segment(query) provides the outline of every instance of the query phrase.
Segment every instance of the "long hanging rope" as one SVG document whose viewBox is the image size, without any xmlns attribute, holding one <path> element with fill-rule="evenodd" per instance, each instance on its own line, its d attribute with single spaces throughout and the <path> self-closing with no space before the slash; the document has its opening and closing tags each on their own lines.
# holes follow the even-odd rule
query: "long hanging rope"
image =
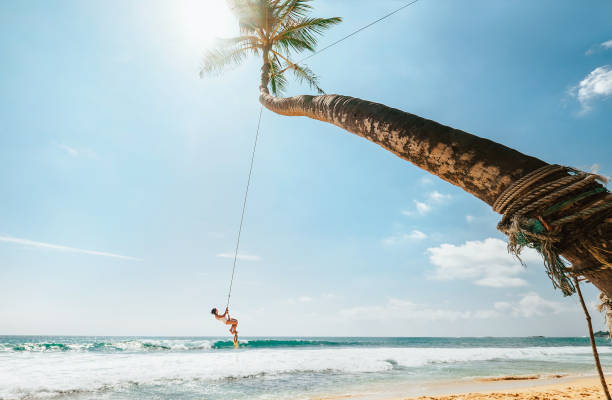
<svg viewBox="0 0 612 400">
<path fill-rule="evenodd" d="M 244 198 L 240 223 L 235 250 L 232 272 L 228 294 L 226 308 L 228 308 L 230 300 L 238 255 L 239 245 L 246 207 L 248 194 L 257 144 L 260 128 L 263 106 L 261 106 L 260 111 L 256 135 L 251 158 L 249 173 Z M 297 63 L 300 63 L 334 46 L 347 39 L 381 21 L 418 2 L 420 0 L 413 0 L 404 5 L 368 24 L 333 42 L 317 51 L 302 59 Z"/>
<path fill-rule="evenodd" d="M 233 265 L 232 272 L 228 294 L 226 308 L 228 308 L 231 296 L 232 289 L 238 255 L 241 234 L 245 213 L 248 195 L 252 173 L 254 163 L 254 159 L 259 135 L 262 115 L 263 109 L 263 104 L 260 108 L 260 110 L 255 139 L 252 152 L 250 165 L 248 177 L 244 196 L 241 216 L 238 234 L 236 244 L 234 255 Z"/>
</svg>

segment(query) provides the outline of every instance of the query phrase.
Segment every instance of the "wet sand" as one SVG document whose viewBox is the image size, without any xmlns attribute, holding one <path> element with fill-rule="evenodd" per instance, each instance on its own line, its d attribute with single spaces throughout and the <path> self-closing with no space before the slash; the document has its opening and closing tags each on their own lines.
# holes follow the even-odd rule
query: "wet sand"
<svg viewBox="0 0 612 400">
<path fill-rule="evenodd" d="M 349 393 L 313 398 L 312 400 L 471 400 L 484 400 L 488 399 L 499 400 L 564 400 L 577 399 L 592 400 L 605 399 L 598 376 L 569 376 L 561 374 L 551 375 L 507 376 L 487 378 L 482 378 L 466 381 L 430 383 L 415 387 L 415 385 L 382 388 L 373 386 L 363 392 Z M 606 375 L 607 382 L 612 384 L 612 375 Z M 612 393 L 612 387 L 609 383 L 610 390 Z"/>
<path fill-rule="evenodd" d="M 555 383 L 544 382 L 540 385 L 510 389 L 498 390 L 487 392 L 472 392 L 456 394 L 402 398 L 408 400 L 481 400 L 487 399 L 504 400 L 558 400 L 579 399 L 592 400 L 605 398 L 598 377 L 580 378 L 569 378 L 558 378 L 559 382 Z M 612 376 L 607 377 L 608 382 L 612 381 Z"/>
</svg>

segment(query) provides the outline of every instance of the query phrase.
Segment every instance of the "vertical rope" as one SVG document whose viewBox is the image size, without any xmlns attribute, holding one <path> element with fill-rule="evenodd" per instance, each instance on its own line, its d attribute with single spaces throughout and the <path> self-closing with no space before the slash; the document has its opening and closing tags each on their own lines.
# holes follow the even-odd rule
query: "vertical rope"
<svg viewBox="0 0 612 400">
<path fill-rule="evenodd" d="M 578 278 L 574 276 L 574 282 L 581 305 L 587 321 L 588 328 L 591 346 L 596 365 L 600 380 L 601 386 L 607 400 L 611 400 L 610 393 L 609 393 L 604 373 L 602 369 L 593 331 L 592 326 L 591 318 L 583 298 L 580 287 Z"/>
<path fill-rule="evenodd" d="M 232 289 L 239 248 L 241 233 L 243 224 L 247 201 L 250 184 L 254 162 L 254 160 L 260 129 L 260 127 L 263 109 L 263 104 L 260 109 L 256 134 L 252 152 L 250 166 L 247 183 L 244 196 L 241 216 L 234 256 L 232 272 L 228 294 L 226 308 L 228 308 L 231 296 Z"/>
</svg>

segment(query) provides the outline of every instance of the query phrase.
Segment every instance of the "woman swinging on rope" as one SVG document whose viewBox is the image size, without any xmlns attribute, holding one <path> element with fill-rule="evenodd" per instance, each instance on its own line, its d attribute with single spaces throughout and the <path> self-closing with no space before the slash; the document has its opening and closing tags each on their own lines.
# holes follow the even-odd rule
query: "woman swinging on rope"
<svg viewBox="0 0 612 400">
<path fill-rule="evenodd" d="M 228 307 L 226 307 L 224 314 L 219 314 L 217 308 L 212 308 L 211 312 L 215 317 L 218 320 L 223 322 L 227 325 L 231 325 L 229 332 L 234 335 L 234 346 L 238 346 L 238 336 L 237 327 L 238 323 L 237 319 L 230 317 Z"/>
</svg>

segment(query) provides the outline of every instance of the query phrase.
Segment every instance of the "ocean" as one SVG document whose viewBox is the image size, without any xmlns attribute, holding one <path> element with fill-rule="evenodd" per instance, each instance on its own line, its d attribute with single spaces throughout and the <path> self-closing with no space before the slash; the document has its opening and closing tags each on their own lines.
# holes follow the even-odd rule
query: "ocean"
<svg viewBox="0 0 612 400">
<path fill-rule="evenodd" d="M 226 338 L 201 337 L 102 337 L 39 336 L 0 336 L 0 399 L 187 399 L 210 400 L 246 399 L 259 400 L 294 399 L 310 399 L 349 393 L 365 393 L 373 388 L 401 387 L 418 389 L 425 383 L 469 380 L 479 377 L 542 374 L 595 374 L 594 364 L 588 339 L 579 337 L 563 338 L 532 337 L 522 338 L 326 338 L 314 337 L 292 338 L 241 338 L 239 349 L 233 349 L 232 342 Z M 603 367 L 612 368 L 612 349 L 607 338 L 598 338 L 598 344 Z"/>
</svg>

